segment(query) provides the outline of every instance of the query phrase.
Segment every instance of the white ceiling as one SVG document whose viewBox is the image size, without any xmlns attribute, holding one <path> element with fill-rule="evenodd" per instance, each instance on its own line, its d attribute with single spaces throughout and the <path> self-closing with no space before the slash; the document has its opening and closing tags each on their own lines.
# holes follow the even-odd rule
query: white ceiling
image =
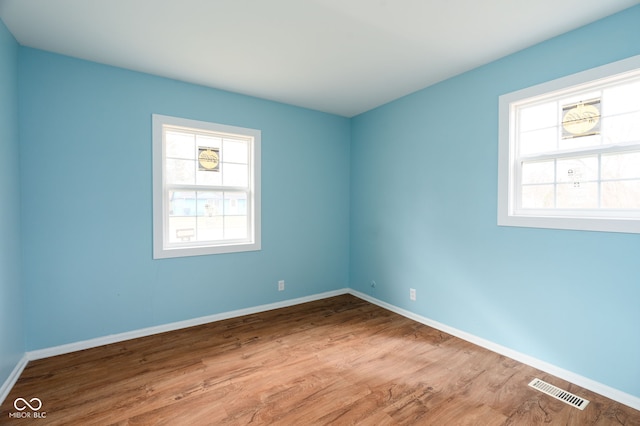
<svg viewBox="0 0 640 426">
<path fill-rule="evenodd" d="M 640 0 L 0 0 L 0 17 L 20 44 L 71 56 L 350 117 L 440 81 L 637 4 Z"/>
</svg>

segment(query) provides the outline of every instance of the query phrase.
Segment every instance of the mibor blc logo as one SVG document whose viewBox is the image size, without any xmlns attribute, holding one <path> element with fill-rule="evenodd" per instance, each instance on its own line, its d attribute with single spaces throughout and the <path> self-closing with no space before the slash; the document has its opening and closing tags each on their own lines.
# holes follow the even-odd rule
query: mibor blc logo
<svg viewBox="0 0 640 426">
<path fill-rule="evenodd" d="M 47 413 L 41 410 L 43 405 L 41 400 L 35 397 L 28 400 L 24 398 L 20 397 L 14 400 L 14 408 L 18 411 L 9 413 L 9 418 L 32 418 L 36 419 L 41 418 L 46 418 Z"/>
</svg>

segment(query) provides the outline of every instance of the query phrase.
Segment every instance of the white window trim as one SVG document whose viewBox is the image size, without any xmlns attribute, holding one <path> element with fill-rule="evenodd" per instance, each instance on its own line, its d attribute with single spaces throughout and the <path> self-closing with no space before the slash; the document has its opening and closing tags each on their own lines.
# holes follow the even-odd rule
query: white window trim
<svg viewBox="0 0 640 426">
<path fill-rule="evenodd" d="M 539 215 L 527 215 L 516 212 L 515 188 L 516 182 L 515 159 L 515 151 L 511 132 L 515 128 L 511 112 L 511 105 L 516 102 L 548 93 L 565 89 L 597 80 L 640 69 L 640 55 L 619 61 L 503 95 L 499 97 L 499 147 L 498 170 L 498 211 L 497 222 L 499 226 L 507 226 L 576 230 L 630 233 L 640 233 L 640 218 L 627 218 L 568 216 Z"/>
<path fill-rule="evenodd" d="M 175 117 L 152 114 L 152 127 L 153 151 L 152 155 L 153 183 L 153 258 L 156 259 L 254 251 L 261 250 L 261 134 L 259 130 Z M 208 245 L 173 248 L 165 247 L 165 220 L 167 220 L 164 196 L 164 179 L 163 160 L 164 156 L 163 125 L 172 125 L 190 128 L 207 130 L 215 132 L 241 135 L 253 137 L 253 145 L 251 151 L 251 159 L 253 172 L 250 177 L 253 193 L 253 201 L 250 205 L 252 216 L 253 239 L 246 243 L 217 243 Z"/>
</svg>

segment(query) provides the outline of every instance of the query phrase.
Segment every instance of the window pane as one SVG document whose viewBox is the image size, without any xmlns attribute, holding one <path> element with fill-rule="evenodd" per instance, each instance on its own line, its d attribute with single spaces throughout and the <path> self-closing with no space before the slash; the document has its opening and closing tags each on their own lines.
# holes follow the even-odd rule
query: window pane
<svg viewBox="0 0 640 426">
<path fill-rule="evenodd" d="M 597 146 L 601 144 L 602 138 L 600 134 L 595 135 L 570 138 L 560 140 L 558 147 L 559 150 L 579 149 L 583 148 L 587 148 Z"/>
<path fill-rule="evenodd" d="M 529 209 L 546 209 L 554 207 L 554 185 L 526 185 L 522 187 L 522 208 Z"/>
<path fill-rule="evenodd" d="M 586 92 L 584 91 L 575 93 L 570 96 L 561 98 L 558 102 L 559 102 L 560 108 L 562 108 L 566 106 L 583 102 L 593 99 L 600 98 L 603 93 L 599 90 L 591 90 Z"/>
<path fill-rule="evenodd" d="M 248 187 L 248 177 L 249 169 L 247 165 L 235 164 L 224 163 L 222 166 L 223 174 L 223 183 L 225 186 Z"/>
<path fill-rule="evenodd" d="M 224 237 L 223 227 L 224 219 L 222 216 L 204 217 L 199 216 L 197 219 L 198 234 L 197 235 L 197 241 L 221 241 Z"/>
<path fill-rule="evenodd" d="M 171 217 L 176 216 L 195 216 L 196 214 L 195 192 L 191 191 L 169 191 L 169 214 Z"/>
<path fill-rule="evenodd" d="M 247 216 L 225 216 L 224 225 L 224 231 L 225 239 L 246 239 L 248 234 Z"/>
<path fill-rule="evenodd" d="M 223 150 L 224 156 L 222 161 L 229 163 L 233 163 L 248 164 L 248 146 L 246 141 L 242 140 L 228 139 L 224 140 Z"/>
<path fill-rule="evenodd" d="M 553 183 L 555 180 L 555 163 L 553 159 L 548 161 L 522 163 L 522 184 L 543 183 Z"/>
<path fill-rule="evenodd" d="M 218 137 L 215 137 L 207 135 L 202 135 L 198 134 L 196 137 L 196 143 L 198 147 L 221 148 L 222 139 Z"/>
<path fill-rule="evenodd" d="M 606 144 L 610 144 L 632 142 L 640 142 L 640 111 L 611 117 L 605 117 L 603 120 L 603 134 Z"/>
<path fill-rule="evenodd" d="M 592 156 L 588 157 L 576 158 L 557 160 L 557 182 L 568 182 L 573 183 L 577 182 L 594 181 L 598 179 L 598 160 L 596 156 Z"/>
<path fill-rule="evenodd" d="M 169 191 L 169 240 L 171 243 L 188 242 L 194 240 L 196 235 L 196 222 L 195 217 L 196 213 L 195 196 L 195 192 L 189 191 L 185 192 Z"/>
<path fill-rule="evenodd" d="M 196 232 L 196 217 L 174 216 L 169 216 L 169 242 L 172 243 L 189 242 L 195 240 Z"/>
<path fill-rule="evenodd" d="M 212 241 L 224 239 L 223 230 L 223 194 L 220 192 L 197 191 L 197 241 Z"/>
<path fill-rule="evenodd" d="M 609 154 L 602 155 L 602 179 L 617 179 L 640 178 L 640 152 L 629 152 L 631 153 Z"/>
<path fill-rule="evenodd" d="M 626 181 L 603 182 L 602 185 L 602 208 L 619 209 L 640 209 L 640 180 L 624 180 Z"/>
<path fill-rule="evenodd" d="M 556 127 L 546 129 L 521 133 L 519 140 L 519 155 L 526 155 L 542 153 L 557 150 L 558 130 Z"/>
<path fill-rule="evenodd" d="M 566 209 L 591 209 L 598 208 L 598 187 L 597 183 L 585 183 L 575 182 L 577 183 L 557 184 L 557 195 L 556 204 L 557 208 Z"/>
<path fill-rule="evenodd" d="M 221 169 L 219 166 L 219 170 L 201 170 L 196 171 L 196 184 L 201 185 L 218 186 L 222 184 L 222 173 L 220 170 Z"/>
<path fill-rule="evenodd" d="M 521 132 L 524 132 L 557 126 L 558 118 L 557 104 L 556 101 L 534 106 L 519 109 L 520 115 L 519 128 Z"/>
<path fill-rule="evenodd" d="M 223 195 L 221 192 L 199 191 L 197 193 L 197 215 L 201 217 L 208 217 L 219 216 L 223 214 Z"/>
<path fill-rule="evenodd" d="M 166 141 L 166 156 L 170 158 L 195 159 L 195 151 L 194 136 L 191 134 L 183 133 L 172 131 L 168 131 L 165 133 Z"/>
<path fill-rule="evenodd" d="M 166 162 L 166 180 L 167 184 L 194 184 L 195 176 L 195 160 L 189 160 L 167 159 Z"/>
<path fill-rule="evenodd" d="M 640 110 L 640 81 L 614 87 L 608 88 L 603 91 L 603 101 L 605 102 L 606 108 L 604 112 L 607 116 L 622 114 Z"/>
<path fill-rule="evenodd" d="M 246 215 L 247 211 L 247 193 L 229 192 L 225 192 L 224 197 L 224 215 Z"/>
</svg>

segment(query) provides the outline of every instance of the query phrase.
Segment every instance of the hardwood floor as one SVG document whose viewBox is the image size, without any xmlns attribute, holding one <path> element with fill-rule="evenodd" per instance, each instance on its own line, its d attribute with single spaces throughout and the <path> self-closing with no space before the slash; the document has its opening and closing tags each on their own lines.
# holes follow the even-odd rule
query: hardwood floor
<svg viewBox="0 0 640 426">
<path fill-rule="evenodd" d="M 1 407 L 0 424 L 7 425 L 234 425 L 257 424 L 302 425 L 320 424 L 397 425 L 640 425 L 640 412 L 602 397 L 532 368 L 348 295 L 328 299 L 128 341 L 30 362 Z M 527 386 L 534 376 L 590 400 L 583 412 Z M 14 400 L 39 398 L 43 404 L 39 411 L 23 410 L 25 414 L 38 413 L 46 418 L 15 418 Z"/>
</svg>

